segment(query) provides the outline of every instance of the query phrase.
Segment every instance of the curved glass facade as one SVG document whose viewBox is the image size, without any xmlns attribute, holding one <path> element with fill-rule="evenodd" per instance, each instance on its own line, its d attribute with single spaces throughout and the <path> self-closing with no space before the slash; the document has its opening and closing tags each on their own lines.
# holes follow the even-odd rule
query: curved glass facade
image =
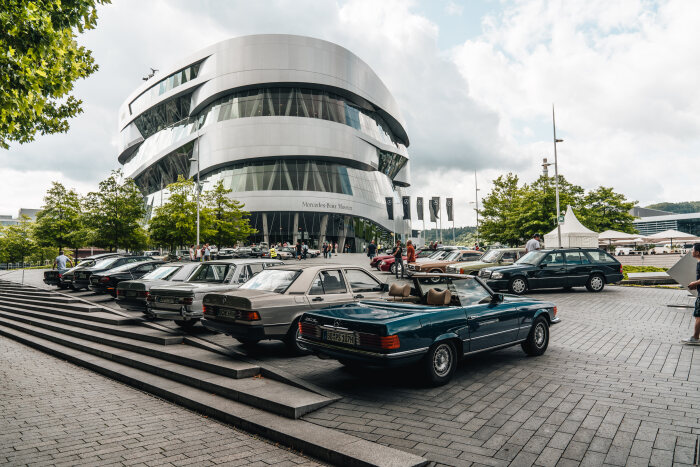
<svg viewBox="0 0 700 467">
<path fill-rule="evenodd" d="M 393 135 L 389 127 L 377 113 L 362 109 L 340 96 L 329 92 L 311 89 L 286 87 L 276 87 L 274 88 L 261 88 L 235 92 L 212 103 L 199 114 L 204 117 L 203 126 L 230 119 L 263 116 L 290 116 L 322 119 L 348 125 L 385 144 L 405 149 L 403 143 Z"/>
<path fill-rule="evenodd" d="M 197 77 L 201 62 L 200 62 L 172 74 L 160 81 L 136 98 L 129 106 L 131 114 L 139 113 L 146 108 L 153 99 Z"/>
<path fill-rule="evenodd" d="M 194 143 L 190 142 L 169 154 L 150 166 L 136 177 L 133 179 L 144 195 L 152 194 L 177 181 L 179 175 L 183 175 L 185 178 L 189 177 L 191 161 L 189 161 L 193 153 Z"/>
<path fill-rule="evenodd" d="M 188 118 L 190 110 L 191 94 L 187 94 L 167 101 L 157 105 L 142 114 L 134 120 L 134 123 L 144 139 L 146 139 L 164 129 Z"/>
<path fill-rule="evenodd" d="M 202 180 L 210 181 L 212 186 L 222 180 L 225 188 L 230 189 L 234 192 L 276 190 L 285 191 L 312 191 L 336 193 L 359 197 L 371 201 L 380 200 L 392 193 L 392 185 L 388 178 L 379 172 L 358 170 L 341 164 L 315 160 L 283 159 L 283 160 L 260 162 L 260 161 L 240 163 L 219 169 L 203 176 Z"/>
</svg>

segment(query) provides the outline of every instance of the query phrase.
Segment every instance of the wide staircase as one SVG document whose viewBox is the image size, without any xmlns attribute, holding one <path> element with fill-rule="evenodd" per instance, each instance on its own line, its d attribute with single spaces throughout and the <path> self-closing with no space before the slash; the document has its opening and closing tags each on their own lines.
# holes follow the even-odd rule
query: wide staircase
<svg viewBox="0 0 700 467">
<path fill-rule="evenodd" d="M 338 397 L 309 385 L 301 384 L 247 359 L 238 359 L 225 352 L 218 352 L 179 331 L 124 315 L 65 294 L 0 280 L 0 334 L 194 410 L 294 448 L 325 461 L 347 465 L 420 465 L 425 462 L 422 458 L 301 420 L 301 416 L 336 401 Z"/>
</svg>

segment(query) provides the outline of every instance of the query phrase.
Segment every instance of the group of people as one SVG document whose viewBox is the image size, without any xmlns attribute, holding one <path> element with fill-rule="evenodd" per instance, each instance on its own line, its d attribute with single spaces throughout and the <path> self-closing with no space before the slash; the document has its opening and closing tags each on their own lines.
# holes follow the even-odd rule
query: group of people
<svg viewBox="0 0 700 467">
<path fill-rule="evenodd" d="M 403 250 L 403 248 L 400 240 L 398 240 L 394 248 L 393 252 L 395 268 L 395 273 L 397 280 L 399 277 L 399 273 L 403 279 L 404 277 Z M 406 264 L 411 263 L 416 261 L 416 254 L 415 249 L 411 240 L 406 241 Z"/>
<path fill-rule="evenodd" d="M 196 261 L 198 262 L 211 260 L 211 249 L 210 244 L 206 243 L 203 245 L 191 245 L 189 249 L 189 256 L 191 261 Z"/>
<path fill-rule="evenodd" d="M 337 242 L 325 242 L 324 240 L 321 250 L 324 258 L 329 259 L 334 253 L 337 257 L 338 250 L 338 246 Z"/>
</svg>

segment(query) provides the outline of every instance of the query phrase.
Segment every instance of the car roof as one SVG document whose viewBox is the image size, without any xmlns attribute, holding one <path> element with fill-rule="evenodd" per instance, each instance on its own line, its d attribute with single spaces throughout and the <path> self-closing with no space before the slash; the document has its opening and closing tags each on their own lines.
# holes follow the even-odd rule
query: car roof
<svg viewBox="0 0 700 467">
<path fill-rule="evenodd" d="M 250 264 L 267 263 L 284 264 L 282 261 L 273 259 L 247 258 L 233 258 L 231 259 L 225 259 L 215 260 L 203 262 L 198 264 Z"/>
<path fill-rule="evenodd" d="M 283 266 L 275 268 L 277 270 L 291 270 L 314 271 L 318 271 L 330 269 L 348 268 L 357 269 L 361 269 L 366 270 L 362 266 L 346 264 L 325 264 L 317 265 L 319 264 L 309 265 L 304 264 L 296 265 L 290 264 L 286 264 Z"/>
</svg>

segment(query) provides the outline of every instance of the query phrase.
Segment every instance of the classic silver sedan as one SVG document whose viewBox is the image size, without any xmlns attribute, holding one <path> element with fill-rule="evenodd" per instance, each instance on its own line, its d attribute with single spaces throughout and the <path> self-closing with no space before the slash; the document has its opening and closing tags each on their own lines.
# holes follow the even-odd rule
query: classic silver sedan
<svg viewBox="0 0 700 467">
<path fill-rule="evenodd" d="M 165 284 L 152 287 L 147 298 L 145 313 L 148 317 L 174 320 L 177 325 L 183 327 L 190 327 L 197 323 L 202 316 L 202 299 L 205 294 L 210 292 L 231 290 L 238 287 L 260 272 L 269 267 L 283 265 L 282 261 L 271 259 L 249 259 L 233 259 L 202 262 L 187 280 L 178 284 Z"/>
<path fill-rule="evenodd" d="M 306 352 L 305 348 L 297 342 L 298 320 L 303 313 L 329 306 L 343 304 L 361 300 L 385 298 L 389 286 L 361 267 L 336 265 L 312 265 L 308 266 L 285 266 L 263 271 L 237 289 L 228 292 L 210 293 L 203 297 L 204 319 L 202 323 L 206 328 L 228 334 L 248 346 L 266 339 L 283 340 L 291 352 L 298 354 Z"/>
<path fill-rule="evenodd" d="M 189 278 L 195 270 L 201 264 L 193 262 L 173 262 L 165 264 L 136 280 L 124 281 L 118 284 L 116 294 L 116 302 L 120 307 L 129 311 L 134 311 L 145 312 L 147 299 L 150 294 L 150 288 L 157 285 L 172 283 L 181 283 Z"/>
</svg>

